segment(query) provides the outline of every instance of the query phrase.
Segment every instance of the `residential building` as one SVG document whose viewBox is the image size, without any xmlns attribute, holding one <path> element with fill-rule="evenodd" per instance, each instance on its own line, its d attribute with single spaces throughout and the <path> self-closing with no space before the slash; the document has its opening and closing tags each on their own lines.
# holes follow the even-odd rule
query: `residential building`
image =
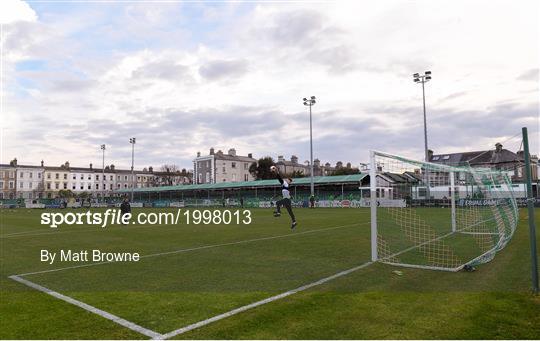
<svg viewBox="0 0 540 341">
<path fill-rule="evenodd" d="M 9 164 L 0 164 L 0 199 L 16 199 L 16 173 L 17 159 L 13 159 Z"/>
<path fill-rule="evenodd" d="M 229 149 L 226 155 L 219 149 L 216 153 L 214 148 L 210 148 L 209 155 L 201 156 L 200 152 L 197 153 L 197 157 L 193 160 L 194 164 L 194 169 L 193 178 L 194 183 L 208 183 L 249 181 L 254 180 L 254 178 L 249 171 L 249 167 L 255 162 L 257 162 L 250 153 L 246 156 L 237 155 L 234 148 Z"/>
</svg>

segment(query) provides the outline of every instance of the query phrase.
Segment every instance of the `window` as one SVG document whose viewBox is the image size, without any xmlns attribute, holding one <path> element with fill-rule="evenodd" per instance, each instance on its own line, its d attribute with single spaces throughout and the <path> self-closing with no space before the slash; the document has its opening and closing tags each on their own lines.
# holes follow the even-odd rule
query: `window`
<svg viewBox="0 0 540 341">
<path fill-rule="evenodd" d="M 88 178 L 86 179 L 91 180 L 91 174 L 88 174 Z"/>
<path fill-rule="evenodd" d="M 248 174 L 244 174 L 244 181 L 248 181 Z"/>
<path fill-rule="evenodd" d="M 59 189 L 59 183 L 55 183 L 55 189 Z"/>
<path fill-rule="evenodd" d="M 92 185 L 88 184 L 87 189 L 90 190 L 91 190 L 91 186 Z"/>
<path fill-rule="evenodd" d="M 63 189 L 67 189 L 67 183 L 63 183 Z"/>
<path fill-rule="evenodd" d="M 110 184 L 110 190 L 113 190 L 113 184 Z"/>
<path fill-rule="evenodd" d="M 72 179 L 75 180 L 76 180 L 76 174 L 73 174 L 73 175 Z"/>
<path fill-rule="evenodd" d="M 49 173 L 47 173 L 47 179 L 51 179 L 51 174 Z"/>
<path fill-rule="evenodd" d="M 14 187 L 14 183 L 15 182 L 11 181 L 9 183 L 9 189 L 13 189 Z"/>
<path fill-rule="evenodd" d="M 29 172 L 29 178 L 33 178 L 33 173 L 31 172 Z"/>
<path fill-rule="evenodd" d="M 206 177 L 205 182 L 209 183 L 210 181 L 211 183 L 210 178 L 210 173 L 208 172 L 206 172 Z"/>
<path fill-rule="evenodd" d="M 80 186 L 80 190 L 84 190 L 84 186 L 82 183 Z"/>
<path fill-rule="evenodd" d="M 84 175 L 82 173 L 80 176 L 81 181 L 82 180 L 84 179 Z"/>
<path fill-rule="evenodd" d="M 233 174 L 232 177 L 232 181 L 235 182 L 236 182 L 237 178 L 236 179 L 236 174 Z"/>
<path fill-rule="evenodd" d="M 96 175 L 96 181 L 100 180 L 99 179 L 99 175 Z"/>
<path fill-rule="evenodd" d="M 126 174 L 124 177 L 125 182 L 126 181 L 128 180 L 128 176 Z"/>
<path fill-rule="evenodd" d="M 244 163 L 244 170 L 247 170 L 248 168 L 248 163 Z"/>
<path fill-rule="evenodd" d="M 127 188 L 128 187 L 127 184 L 124 184 L 124 188 Z"/>
<path fill-rule="evenodd" d="M 41 179 L 41 175 L 43 174 L 39 173 L 38 174 L 38 179 Z"/>
<path fill-rule="evenodd" d="M 66 175 L 65 173 L 63 177 L 65 181 L 66 179 L 67 181 L 68 176 L 67 172 Z"/>
<path fill-rule="evenodd" d="M 21 178 L 24 178 L 24 172 L 21 172 L 19 173 Z"/>
<path fill-rule="evenodd" d="M 74 183 L 72 186 L 72 190 L 75 190 L 76 189 L 76 185 Z"/>
<path fill-rule="evenodd" d="M 224 177 L 223 182 L 226 182 L 226 179 Z"/>
<path fill-rule="evenodd" d="M 198 176 L 198 183 L 202 183 L 202 173 L 199 173 Z"/>
<path fill-rule="evenodd" d="M 223 173 L 226 173 L 226 167 L 223 167 Z"/>
<path fill-rule="evenodd" d="M 427 194 L 426 188 L 418 188 L 418 196 L 421 197 L 426 197 L 426 192 Z"/>
<path fill-rule="evenodd" d="M 55 173 L 55 179 L 59 179 L 59 173 Z"/>
<path fill-rule="evenodd" d="M 236 168 L 236 162 L 232 162 L 231 165 L 232 168 Z"/>
<path fill-rule="evenodd" d="M 432 160 L 434 161 L 438 161 L 440 158 L 440 156 L 433 156 Z"/>
<path fill-rule="evenodd" d="M 3 181 L 0 181 L 0 189 L 3 189 L 4 185 Z"/>
<path fill-rule="evenodd" d="M 110 175 L 110 181 L 113 181 L 113 175 Z"/>
<path fill-rule="evenodd" d="M 49 182 L 47 182 L 47 189 L 50 190 L 51 188 L 51 183 Z"/>
<path fill-rule="evenodd" d="M 118 190 L 119 189 L 121 188 L 121 184 L 118 183 L 117 186 Z"/>
<path fill-rule="evenodd" d="M 96 191 L 97 190 L 99 190 L 99 184 L 95 184 Z"/>
<path fill-rule="evenodd" d="M 444 160 L 449 160 L 450 156 L 451 155 L 445 155 L 441 158 Z"/>
<path fill-rule="evenodd" d="M 24 183 L 22 182 L 20 182 L 20 187 L 21 189 L 24 188 Z"/>
</svg>

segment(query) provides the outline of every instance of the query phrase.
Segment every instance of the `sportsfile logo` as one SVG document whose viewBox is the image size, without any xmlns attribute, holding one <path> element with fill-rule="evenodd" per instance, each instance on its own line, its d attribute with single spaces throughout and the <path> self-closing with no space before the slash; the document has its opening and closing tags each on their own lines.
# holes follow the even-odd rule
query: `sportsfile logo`
<svg viewBox="0 0 540 341">
<path fill-rule="evenodd" d="M 41 224 L 46 225 L 52 228 L 56 228 L 62 225 L 96 225 L 104 228 L 110 225 L 127 225 L 131 224 L 144 225 L 165 225 L 196 224 L 194 225 L 225 224 L 248 225 L 252 223 L 251 210 L 186 210 L 178 209 L 175 213 L 171 212 L 143 212 L 133 215 L 130 213 L 123 213 L 119 210 L 115 209 L 108 209 L 103 212 L 69 212 L 65 213 L 57 212 L 45 212 L 41 214 Z"/>
</svg>

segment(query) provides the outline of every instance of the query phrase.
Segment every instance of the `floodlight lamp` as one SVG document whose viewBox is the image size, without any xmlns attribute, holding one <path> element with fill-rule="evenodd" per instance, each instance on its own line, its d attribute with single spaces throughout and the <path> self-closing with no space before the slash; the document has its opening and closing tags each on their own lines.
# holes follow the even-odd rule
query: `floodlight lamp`
<svg viewBox="0 0 540 341">
<path fill-rule="evenodd" d="M 419 77 L 419 73 L 417 73 L 413 74 L 414 79 L 415 78 L 418 78 Z"/>
<path fill-rule="evenodd" d="M 431 75 L 431 71 L 425 71 L 426 76 L 427 75 Z"/>
<path fill-rule="evenodd" d="M 311 99 L 314 100 L 317 98 L 315 96 L 311 96 Z"/>
</svg>

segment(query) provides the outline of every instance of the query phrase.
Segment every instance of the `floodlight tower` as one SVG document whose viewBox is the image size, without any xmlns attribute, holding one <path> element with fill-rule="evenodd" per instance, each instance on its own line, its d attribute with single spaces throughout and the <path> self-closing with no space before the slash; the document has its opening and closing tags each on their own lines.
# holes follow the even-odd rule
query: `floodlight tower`
<svg viewBox="0 0 540 341">
<path fill-rule="evenodd" d="M 308 98 L 303 98 L 303 103 L 305 106 L 309 106 L 310 120 L 310 179 L 310 188 L 311 196 L 314 196 L 314 180 L 313 159 L 313 152 L 312 131 L 312 106 L 315 105 L 316 101 L 316 97 L 315 96 L 311 96 L 308 100 Z"/>
<path fill-rule="evenodd" d="M 102 200 L 104 200 L 106 188 L 105 187 L 105 183 L 104 168 L 104 164 L 106 145 L 104 144 L 101 145 L 102 155 Z"/>
<path fill-rule="evenodd" d="M 135 176 L 134 178 L 134 149 L 136 141 L 136 138 L 134 137 L 132 138 L 130 138 L 130 143 L 132 146 L 132 156 L 131 175 L 132 184 L 131 189 L 131 202 L 133 202 L 134 198 Z"/>
<path fill-rule="evenodd" d="M 431 80 L 431 71 L 426 71 L 422 76 L 418 73 L 413 74 L 413 79 L 415 83 L 422 83 L 423 103 L 423 109 L 424 131 L 425 156 L 425 162 L 429 162 L 428 144 L 427 131 L 426 107 L 425 100 L 425 84 Z M 429 191 L 429 178 L 427 166 L 426 167 L 425 174 L 426 180 L 426 198 L 430 198 Z"/>
<path fill-rule="evenodd" d="M 423 85 L 431 80 L 431 71 L 425 71 L 424 75 L 420 75 L 419 73 L 414 73 L 413 78 L 415 83 L 421 83 L 422 85 L 423 101 L 423 108 L 424 130 L 424 134 L 425 154 L 425 162 L 429 162 L 428 148 L 427 129 L 426 109 L 425 98 L 425 85 Z"/>
</svg>

